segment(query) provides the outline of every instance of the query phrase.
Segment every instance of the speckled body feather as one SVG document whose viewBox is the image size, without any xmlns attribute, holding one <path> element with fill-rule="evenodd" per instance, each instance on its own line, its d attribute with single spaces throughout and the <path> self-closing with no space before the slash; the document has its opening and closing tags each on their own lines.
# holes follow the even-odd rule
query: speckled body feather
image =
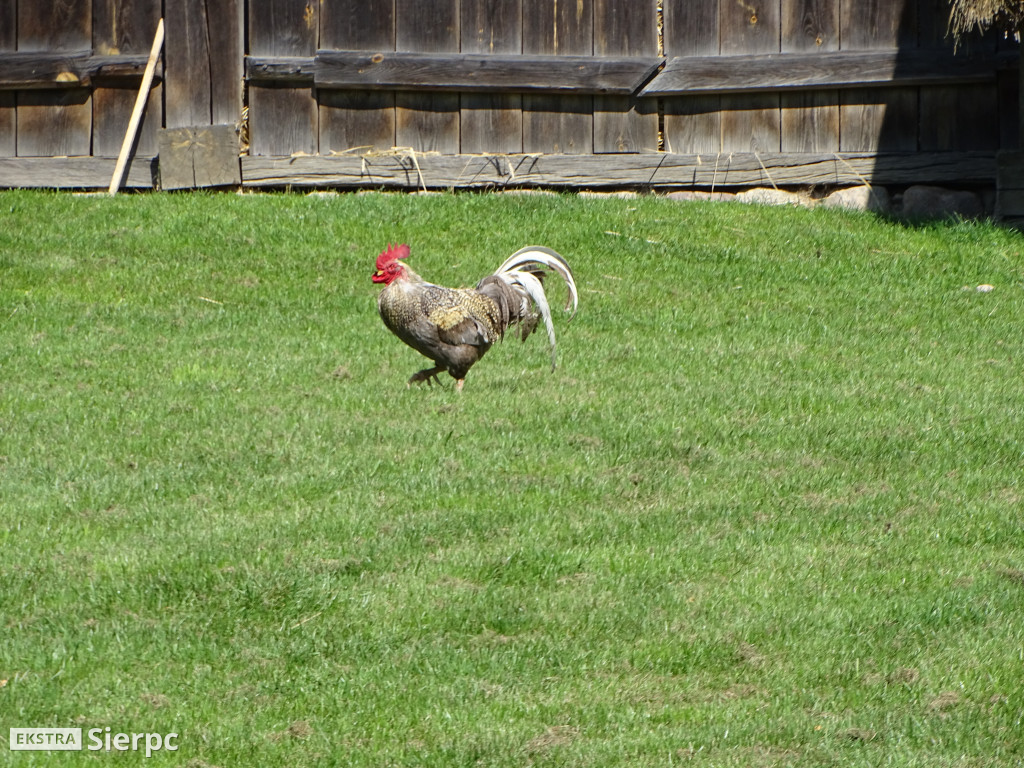
<svg viewBox="0 0 1024 768">
<path fill-rule="evenodd" d="M 552 346 L 552 366 L 554 366 L 554 334 L 547 302 L 542 288 L 540 266 L 551 267 L 564 277 L 569 288 L 571 306 L 575 308 L 577 301 L 575 283 L 564 259 L 553 251 L 539 246 L 517 252 L 494 273 L 482 279 L 475 289 L 451 289 L 426 282 L 406 265 L 382 255 L 377 275 L 382 276 L 389 267 L 397 275 L 379 280 L 388 280 L 378 299 L 378 310 L 385 325 L 405 343 L 434 362 L 435 368 L 418 372 L 409 381 L 429 381 L 445 370 L 461 384 L 468 371 L 511 326 L 519 324 L 524 341 L 543 317 Z M 408 248 L 404 249 L 401 259 L 408 255 Z"/>
</svg>

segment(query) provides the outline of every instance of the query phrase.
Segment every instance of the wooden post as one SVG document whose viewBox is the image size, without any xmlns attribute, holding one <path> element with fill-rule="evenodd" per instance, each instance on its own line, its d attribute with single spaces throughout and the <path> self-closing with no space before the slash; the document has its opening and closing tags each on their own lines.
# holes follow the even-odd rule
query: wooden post
<svg viewBox="0 0 1024 768">
<path fill-rule="evenodd" d="M 162 17 L 158 23 L 153 43 L 138 95 L 117 161 L 109 189 L 109 194 L 116 194 L 123 181 L 125 168 L 134 142 L 151 87 L 156 65 L 164 41 L 164 23 Z"/>
</svg>

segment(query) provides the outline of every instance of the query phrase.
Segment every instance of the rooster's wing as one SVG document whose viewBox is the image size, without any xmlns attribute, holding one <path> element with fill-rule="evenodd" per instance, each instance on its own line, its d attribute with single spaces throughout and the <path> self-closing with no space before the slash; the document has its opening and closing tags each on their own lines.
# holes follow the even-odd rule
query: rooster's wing
<svg viewBox="0 0 1024 768">
<path fill-rule="evenodd" d="M 454 346 L 465 345 L 488 348 L 500 336 L 494 303 L 487 297 L 473 290 L 454 290 L 436 286 L 426 286 L 420 297 L 422 311 L 437 330 L 439 340 L 443 343 Z"/>
</svg>

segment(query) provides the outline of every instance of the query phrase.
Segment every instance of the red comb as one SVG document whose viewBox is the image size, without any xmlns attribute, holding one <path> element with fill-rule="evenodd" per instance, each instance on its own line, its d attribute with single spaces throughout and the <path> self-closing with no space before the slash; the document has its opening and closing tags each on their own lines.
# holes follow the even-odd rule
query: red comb
<svg viewBox="0 0 1024 768">
<path fill-rule="evenodd" d="M 393 246 L 389 243 L 387 248 L 378 257 L 376 263 L 376 267 L 378 271 L 383 269 L 387 264 L 395 260 L 407 258 L 410 254 L 410 247 L 406 244 Z"/>
</svg>

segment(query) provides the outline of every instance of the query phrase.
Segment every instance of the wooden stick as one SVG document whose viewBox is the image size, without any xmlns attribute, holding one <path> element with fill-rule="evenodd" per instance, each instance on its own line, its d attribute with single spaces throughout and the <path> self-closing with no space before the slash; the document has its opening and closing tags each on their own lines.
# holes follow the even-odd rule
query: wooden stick
<svg viewBox="0 0 1024 768">
<path fill-rule="evenodd" d="M 162 17 L 158 23 L 151 50 L 140 88 L 118 158 L 109 189 L 110 196 L 116 194 L 122 183 L 129 155 L 134 144 L 141 118 L 148 99 L 156 66 L 164 40 L 164 22 Z"/>
</svg>

